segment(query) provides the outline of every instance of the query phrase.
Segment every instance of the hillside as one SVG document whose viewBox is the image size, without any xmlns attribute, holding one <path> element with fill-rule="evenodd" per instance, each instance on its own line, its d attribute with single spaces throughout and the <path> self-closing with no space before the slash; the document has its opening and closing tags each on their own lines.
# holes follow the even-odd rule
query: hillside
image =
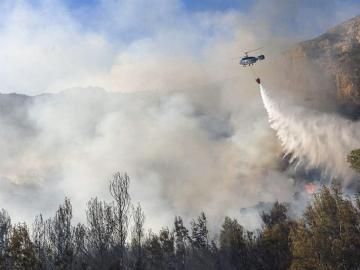
<svg viewBox="0 0 360 270">
<path fill-rule="evenodd" d="M 287 80 L 291 85 L 292 91 L 308 91 L 311 89 L 331 99 L 335 99 L 337 104 L 341 107 L 342 111 L 355 117 L 360 116 L 360 16 L 356 17 L 330 29 L 325 33 L 316 38 L 299 43 L 291 50 L 286 53 L 286 60 L 282 60 L 287 62 L 281 70 L 287 78 L 291 78 L 291 82 Z"/>
</svg>

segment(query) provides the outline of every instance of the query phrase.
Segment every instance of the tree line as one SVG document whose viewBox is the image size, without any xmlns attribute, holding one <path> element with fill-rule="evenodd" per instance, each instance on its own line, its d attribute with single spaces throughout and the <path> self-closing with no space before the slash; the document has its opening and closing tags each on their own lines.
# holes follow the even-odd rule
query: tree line
<svg viewBox="0 0 360 270">
<path fill-rule="evenodd" d="M 113 200 L 110 202 L 102 201 L 95 197 L 89 200 L 86 207 L 86 224 L 72 225 L 72 206 L 69 199 L 65 199 L 52 218 L 44 219 L 40 213 L 30 228 L 24 223 L 12 224 L 10 216 L 4 209 L 0 211 L 0 269 L 79 269 L 190 270 L 206 269 L 213 270 L 234 270 L 247 269 L 251 270 L 294 269 L 360 269 L 360 195 L 352 198 L 343 195 L 341 186 L 334 182 L 331 186 L 322 186 L 321 190 L 315 194 L 300 218 L 291 219 L 288 214 L 288 204 L 275 202 L 270 211 L 261 213 L 262 227 L 255 231 L 248 231 L 234 218 L 229 217 L 225 218 L 218 234 L 210 234 L 206 214 L 202 213 L 186 226 L 180 216 L 175 216 L 172 228 L 164 227 L 158 232 L 144 231 L 145 215 L 140 204 L 132 205 L 129 193 L 130 177 L 126 174 L 115 173 L 109 184 L 109 190 Z M 354 169 L 360 171 L 360 150 L 354 150 L 349 154 L 348 159 Z"/>
</svg>

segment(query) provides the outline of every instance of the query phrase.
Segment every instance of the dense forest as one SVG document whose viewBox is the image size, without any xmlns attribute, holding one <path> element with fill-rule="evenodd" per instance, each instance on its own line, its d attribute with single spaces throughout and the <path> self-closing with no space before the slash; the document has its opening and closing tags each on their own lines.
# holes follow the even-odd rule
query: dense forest
<svg viewBox="0 0 360 270">
<path fill-rule="evenodd" d="M 271 211 L 262 213 L 262 230 L 248 231 L 234 218 L 226 217 L 218 233 L 209 234 L 207 217 L 203 212 L 186 226 L 180 216 L 175 217 L 173 227 L 165 227 L 157 233 L 150 231 L 145 232 L 144 225 L 145 217 L 140 204 L 133 207 L 129 193 L 130 178 L 125 174 L 115 173 L 109 184 L 109 189 L 113 202 L 100 201 L 97 197 L 90 199 L 86 208 L 86 224 L 72 225 L 72 208 L 70 200 L 66 199 L 59 207 L 54 216 L 46 220 L 39 214 L 30 228 L 24 223 L 12 224 L 10 217 L 4 208 L 0 213 L 0 261 L 1 269 L 150 269 L 158 270 L 165 269 L 177 270 L 194 269 L 220 269 L 224 270 L 253 269 L 360 269 L 360 196 L 350 198 L 343 195 L 340 186 L 335 182 L 330 186 L 324 186 L 316 193 L 300 218 L 295 221 L 288 217 L 288 205 L 278 202 L 274 203 Z M 360 149 L 349 153 L 348 160 L 355 170 L 360 171 Z M 219 235 L 216 239 L 209 235 Z"/>
</svg>

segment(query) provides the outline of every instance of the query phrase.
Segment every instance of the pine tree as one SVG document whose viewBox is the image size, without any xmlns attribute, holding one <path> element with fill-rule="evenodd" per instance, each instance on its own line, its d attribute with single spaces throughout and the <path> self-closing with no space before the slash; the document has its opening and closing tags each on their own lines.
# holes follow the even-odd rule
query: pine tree
<svg viewBox="0 0 360 270">
<path fill-rule="evenodd" d="M 164 262 L 164 266 L 166 270 L 171 270 L 175 269 L 175 255 L 174 238 L 174 234 L 170 232 L 168 228 L 163 228 L 159 233 L 159 240 L 161 245 Z"/>
<path fill-rule="evenodd" d="M 320 193 L 315 195 L 313 202 L 305 211 L 303 220 L 298 225 L 291 233 L 293 261 L 290 269 L 360 269 L 360 213 L 359 208 L 355 207 L 350 199 L 344 198 L 341 192 L 341 187 L 335 184 L 331 188 L 327 187 L 323 187 Z"/>
<path fill-rule="evenodd" d="M 6 256 L 6 253 L 10 236 L 11 230 L 11 219 L 9 215 L 6 210 L 2 209 L 0 212 L 0 269 L 6 269 L 8 268 L 8 264 Z"/>
<path fill-rule="evenodd" d="M 287 214 L 287 206 L 278 202 L 275 202 L 270 212 L 262 214 L 262 218 L 264 225 L 263 231 L 260 235 L 258 245 L 259 243 L 258 250 L 259 254 L 262 258 L 261 263 L 263 269 L 288 269 L 290 265 L 292 257 L 290 248 L 291 244 L 289 240 L 289 236 L 291 229 L 294 223 L 288 219 Z"/>
<path fill-rule="evenodd" d="M 186 256 L 188 245 L 188 243 L 189 237 L 187 228 L 184 226 L 182 218 L 178 216 L 179 217 L 175 217 L 174 226 L 174 233 L 175 249 L 175 253 L 176 269 L 178 270 L 182 270 L 186 269 Z"/>
<path fill-rule="evenodd" d="M 191 223 L 192 230 L 191 239 L 192 247 L 195 249 L 208 249 L 209 241 L 209 233 L 207 227 L 207 221 L 206 217 L 204 213 L 201 213 L 197 220 L 193 220 Z"/>
<path fill-rule="evenodd" d="M 166 270 L 164 262 L 163 250 L 162 249 L 160 241 L 158 236 L 150 231 L 147 236 L 144 244 L 146 263 L 146 269 L 149 270 Z"/>
<path fill-rule="evenodd" d="M 206 217 L 204 213 L 201 213 L 196 220 L 191 221 L 191 239 L 192 253 L 191 260 L 189 264 L 190 269 L 214 269 L 216 265 L 216 260 L 213 258 L 210 247 L 209 234 Z"/>
<path fill-rule="evenodd" d="M 220 251 L 222 255 L 223 259 L 221 260 L 222 268 L 231 269 L 244 269 L 248 266 L 247 259 L 247 249 L 244 229 L 238 222 L 236 219 L 231 219 L 228 217 L 226 217 L 221 229 L 220 236 Z"/>
<path fill-rule="evenodd" d="M 355 149 L 357 150 L 352 150 L 348 156 L 347 155 L 347 160 L 350 164 L 351 168 L 353 168 L 355 171 L 360 172 L 360 149 Z"/>
<path fill-rule="evenodd" d="M 10 265 L 11 265 L 10 269 L 19 270 L 35 269 L 39 267 L 37 267 L 37 262 L 35 252 L 34 244 L 31 242 L 27 226 L 24 224 L 18 224 L 13 227 L 9 243 L 8 250 L 8 255 L 10 259 Z"/>
</svg>

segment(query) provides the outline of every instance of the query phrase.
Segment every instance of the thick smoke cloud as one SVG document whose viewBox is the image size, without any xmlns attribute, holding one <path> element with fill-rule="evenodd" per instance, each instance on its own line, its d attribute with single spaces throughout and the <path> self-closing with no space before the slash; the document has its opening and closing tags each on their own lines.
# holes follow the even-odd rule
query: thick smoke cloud
<svg viewBox="0 0 360 270">
<path fill-rule="evenodd" d="M 19 124 L 7 127 L 2 131 L 12 137 L 2 137 L 2 144 L 7 146 L 2 153 L 3 162 L 1 166 L 2 180 L 7 188 L 2 190 L 2 205 L 11 210 L 18 219 L 25 213 L 17 211 L 26 200 L 27 207 L 34 208 L 26 214 L 27 219 L 37 211 L 53 211 L 62 196 L 69 196 L 74 203 L 76 214 L 80 215 L 86 201 L 93 195 L 108 199 L 107 182 L 113 172 L 119 169 L 127 171 L 133 179 L 131 193 L 134 201 L 141 201 L 149 216 L 148 220 L 152 226 L 159 227 L 164 223 L 170 223 L 174 214 L 181 214 L 186 217 L 194 215 L 203 210 L 216 220 L 226 214 L 239 214 L 240 208 L 252 207 L 260 201 L 269 202 L 275 199 L 289 200 L 293 193 L 292 181 L 278 171 L 277 161 L 274 157 L 278 151 L 276 144 L 268 140 L 270 135 L 265 118 L 254 119 L 253 125 L 248 126 L 248 120 L 219 110 L 215 113 L 208 108 L 202 108 L 181 92 L 166 94 L 111 94 L 99 89 L 72 89 L 56 95 L 48 95 L 34 98 L 33 103 L 28 105 L 26 114 L 28 118 L 21 120 L 26 129 L 22 130 Z M 17 194 L 9 201 L 8 193 Z M 231 121 L 237 122 L 238 127 L 234 126 Z"/>
<path fill-rule="evenodd" d="M 1 24 L 0 56 L 8 64 L 0 66 L 0 88 L 5 92 L 18 92 L 27 94 L 54 93 L 67 88 L 82 86 L 57 93 L 29 98 L 22 96 L 1 97 L 4 101 L 2 107 L 0 143 L 2 147 L 0 168 L 1 184 L 0 203 L 17 220 L 31 220 L 38 211 L 50 215 L 65 196 L 71 197 L 77 217 L 83 218 L 83 209 L 87 200 L 93 195 L 108 199 L 107 182 L 115 170 L 127 171 L 132 179 L 131 194 L 135 202 L 141 201 L 147 214 L 147 225 L 157 228 L 172 221 L 175 213 L 189 217 L 205 210 L 216 223 L 226 214 L 238 216 L 245 225 L 252 227 L 258 224 L 257 210 L 240 210 L 276 200 L 290 201 L 294 193 L 302 189 L 283 169 L 279 163 L 282 150 L 271 130 L 250 70 L 241 69 L 236 62 L 229 59 L 244 50 L 266 44 L 265 54 L 271 58 L 293 41 L 294 36 L 289 36 L 290 29 L 278 30 L 279 23 L 262 8 L 268 1 L 259 1 L 247 15 L 237 10 L 189 12 L 180 1 L 150 1 L 156 7 L 145 17 L 139 7 L 146 8 L 149 1 L 98 1 L 96 9 L 70 11 L 59 1 L 39 1 L 38 5 L 30 5 L 23 1 L 5 1 L 0 5 L 5 14 Z M 294 6 L 281 5 L 280 15 L 291 11 Z M 307 6 L 296 4 L 299 11 Z M 283 1 L 274 1 L 274 7 Z M 262 71 L 270 73 L 265 66 Z M 274 37 L 274 27 L 278 31 Z"/>
</svg>

